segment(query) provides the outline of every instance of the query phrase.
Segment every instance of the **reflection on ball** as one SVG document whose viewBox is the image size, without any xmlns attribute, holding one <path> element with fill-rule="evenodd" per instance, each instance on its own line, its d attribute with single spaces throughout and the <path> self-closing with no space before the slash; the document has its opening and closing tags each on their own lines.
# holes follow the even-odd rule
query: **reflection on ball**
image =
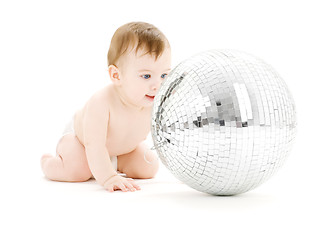
<svg viewBox="0 0 330 240">
<path fill-rule="evenodd" d="M 231 195 L 245 192 L 256 187 L 271 177 L 282 165 L 289 153 L 296 134 L 296 113 L 293 99 L 285 83 L 271 66 L 256 57 L 239 51 L 229 50 L 212 50 L 194 56 L 182 62 L 169 74 L 156 97 L 154 103 L 151 126 L 152 138 L 158 154 L 165 166 L 180 180 L 196 190 L 216 195 Z"/>
</svg>

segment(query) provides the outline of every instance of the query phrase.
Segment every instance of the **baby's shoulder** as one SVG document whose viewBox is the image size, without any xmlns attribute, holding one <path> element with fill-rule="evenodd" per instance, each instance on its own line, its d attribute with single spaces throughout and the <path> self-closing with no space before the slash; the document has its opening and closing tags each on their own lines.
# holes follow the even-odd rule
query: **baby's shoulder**
<svg viewBox="0 0 330 240">
<path fill-rule="evenodd" d="M 107 86 L 103 88 L 94 93 L 88 101 L 92 103 L 103 104 L 101 105 L 105 104 L 106 105 L 110 103 L 112 89 L 111 86 Z"/>
<path fill-rule="evenodd" d="M 84 112 L 86 111 L 90 111 L 87 109 L 94 109 L 100 111 L 109 111 L 111 107 L 111 94 L 109 91 L 109 86 L 108 86 L 99 90 L 92 95 L 87 101 L 84 108 Z"/>
</svg>

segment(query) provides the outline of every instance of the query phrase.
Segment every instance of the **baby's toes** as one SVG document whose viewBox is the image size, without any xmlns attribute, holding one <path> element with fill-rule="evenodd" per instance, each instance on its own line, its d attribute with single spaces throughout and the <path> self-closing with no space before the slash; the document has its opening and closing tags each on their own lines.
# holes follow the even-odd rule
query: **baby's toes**
<svg viewBox="0 0 330 240">
<path fill-rule="evenodd" d="M 43 155 L 42 155 L 41 159 L 49 158 L 50 157 L 54 157 L 50 154 L 45 154 Z"/>
<path fill-rule="evenodd" d="M 46 154 L 42 155 L 40 162 L 41 163 L 41 167 L 43 167 L 43 166 L 47 160 L 48 159 L 52 157 L 54 157 L 50 154 Z"/>
</svg>

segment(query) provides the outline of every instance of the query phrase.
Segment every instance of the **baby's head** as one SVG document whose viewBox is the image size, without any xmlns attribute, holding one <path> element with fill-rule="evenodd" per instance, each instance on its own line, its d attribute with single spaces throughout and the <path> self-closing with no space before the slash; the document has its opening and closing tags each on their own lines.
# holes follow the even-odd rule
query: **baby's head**
<svg viewBox="0 0 330 240">
<path fill-rule="evenodd" d="M 122 99 L 125 103 L 139 108 L 144 107 L 152 106 L 153 98 L 159 89 L 161 83 L 169 73 L 171 65 L 171 52 L 169 42 L 163 33 L 151 24 L 140 22 L 132 22 L 122 26 L 117 30 L 113 36 L 108 53 L 108 64 L 110 77 Z"/>
</svg>

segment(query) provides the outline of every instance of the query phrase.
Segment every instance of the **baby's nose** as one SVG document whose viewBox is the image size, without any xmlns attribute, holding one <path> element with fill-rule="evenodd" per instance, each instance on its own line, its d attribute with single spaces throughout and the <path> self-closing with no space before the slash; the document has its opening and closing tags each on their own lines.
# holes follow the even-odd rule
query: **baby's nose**
<svg viewBox="0 0 330 240">
<path fill-rule="evenodd" d="M 157 91 L 158 90 L 157 86 L 154 85 L 152 88 L 152 91 Z"/>
<path fill-rule="evenodd" d="M 153 92 L 154 91 L 158 90 L 161 84 L 161 81 L 158 81 L 154 83 L 151 88 L 152 88 Z"/>
</svg>

